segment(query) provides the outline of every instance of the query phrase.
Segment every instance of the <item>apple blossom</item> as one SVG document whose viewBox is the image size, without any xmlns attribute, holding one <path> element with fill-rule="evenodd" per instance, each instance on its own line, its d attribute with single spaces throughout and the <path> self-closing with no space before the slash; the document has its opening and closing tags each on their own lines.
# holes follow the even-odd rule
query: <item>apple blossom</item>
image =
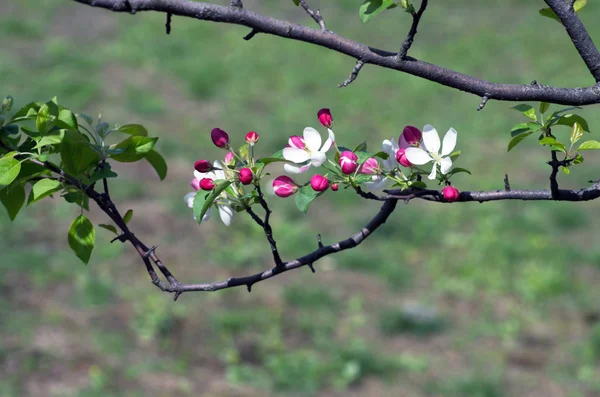
<svg viewBox="0 0 600 397">
<path fill-rule="evenodd" d="M 207 160 L 199 160 L 195 162 L 194 167 L 196 171 L 204 173 L 211 171 L 213 167 L 212 166 Z"/>
<path fill-rule="evenodd" d="M 347 175 L 354 173 L 358 167 L 358 162 L 357 164 L 358 156 L 351 151 L 345 151 L 341 153 L 339 160 L 339 164 L 343 173 Z"/>
<path fill-rule="evenodd" d="M 335 183 L 331 185 L 331 189 L 334 191 L 338 191 L 339 187 L 339 184 L 337 183 Z"/>
<path fill-rule="evenodd" d="M 438 133 L 434 127 L 430 125 L 426 125 L 423 130 L 423 148 L 411 147 L 407 148 L 405 153 L 406 157 L 412 164 L 419 165 L 423 165 L 431 161 L 434 162 L 433 167 L 428 179 L 432 180 L 436 178 L 438 164 L 442 174 L 447 174 L 452 166 L 452 159 L 448 156 L 453 151 L 456 145 L 457 133 L 453 128 L 450 128 L 444 137 L 440 153 L 440 139 Z"/>
<path fill-rule="evenodd" d="M 272 184 L 274 193 L 279 197 L 285 198 L 290 196 L 294 194 L 299 188 L 292 178 L 283 175 L 283 176 L 276 177 Z"/>
<path fill-rule="evenodd" d="M 381 170 L 377 161 L 374 157 L 367 159 L 362 165 L 359 173 L 373 175 L 378 174 L 382 171 Z"/>
<path fill-rule="evenodd" d="M 315 191 L 320 192 L 327 190 L 329 186 L 329 182 L 327 178 L 319 174 L 315 174 L 311 179 L 310 184 L 311 182 L 311 186 Z"/>
<path fill-rule="evenodd" d="M 326 161 L 326 152 L 331 148 L 334 143 L 335 137 L 332 130 L 328 129 L 329 137 L 321 147 L 322 139 L 318 131 L 310 127 L 306 127 L 303 133 L 303 139 L 296 136 L 291 136 L 288 142 L 290 146 L 283 149 L 282 153 L 285 160 L 289 161 L 296 164 L 302 164 L 301 166 L 297 166 L 287 163 L 283 166 L 288 173 L 302 173 L 308 170 L 310 166 L 319 167 Z"/>
<path fill-rule="evenodd" d="M 412 167 L 413 164 L 408 160 L 405 153 L 406 149 L 402 148 L 404 149 L 398 149 L 398 151 L 396 151 L 395 158 L 398 163 L 407 168 Z"/>
<path fill-rule="evenodd" d="M 421 131 L 417 128 L 413 126 L 406 126 L 403 131 L 401 135 L 400 140 L 404 140 L 405 141 L 410 145 L 416 146 L 420 143 L 422 139 L 422 135 Z"/>
<path fill-rule="evenodd" d="M 253 145 L 258 141 L 259 137 L 259 136 L 256 132 L 252 131 L 251 131 L 246 134 L 245 139 L 248 144 Z"/>
<path fill-rule="evenodd" d="M 224 159 L 226 164 L 231 164 L 234 159 L 234 154 L 232 152 L 228 151 L 226 154 Z"/>
<path fill-rule="evenodd" d="M 219 147 L 220 148 L 224 148 L 228 146 L 229 144 L 229 137 L 227 133 L 221 129 L 219 128 L 214 128 L 211 132 L 211 139 L 215 146 Z"/>
<path fill-rule="evenodd" d="M 446 186 L 443 190 L 442 192 L 445 199 L 449 202 L 455 202 L 459 200 L 460 196 L 459 190 L 452 186 Z"/>
<path fill-rule="evenodd" d="M 239 170 L 239 180 L 243 185 L 247 185 L 251 183 L 252 183 L 253 178 L 253 174 L 251 169 L 246 167 Z"/>
<path fill-rule="evenodd" d="M 212 179 L 210 178 L 203 178 L 199 181 L 199 185 L 202 190 L 204 190 L 209 191 L 214 189 L 215 185 Z"/>
<path fill-rule="evenodd" d="M 333 121 L 332 115 L 331 114 L 330 109 L 326 108 L 325 108 L 319 110 L 317 114 L 319 122 L 325 127 L 327 128 L 331 128 Z"/>
<path fill-rule="evenodd" d="M 195 178 L 190 182 L 190 186 L 196 191 L 200 190 L 200 181 L 198 179 Z"/>
</svg>

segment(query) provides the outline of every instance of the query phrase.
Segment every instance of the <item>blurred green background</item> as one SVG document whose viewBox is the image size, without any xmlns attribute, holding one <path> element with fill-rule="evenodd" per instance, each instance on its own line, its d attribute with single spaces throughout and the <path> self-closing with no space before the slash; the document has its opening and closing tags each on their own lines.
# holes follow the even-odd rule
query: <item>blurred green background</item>
<svg viewBox="0 0 600 397">
<path fill-rule="evenodd" d="M 600 396 L 600 260 L 598 203 L 501 203 L 441 205 L 414 202 L 400 206 L 385 226 L 357 249 L 320 260 L 315 276 L 306 267 L 256 285 L 250 295 L 243 289 L 185 294 L 176 302 L 152 286 L 137 254 L 128 246 L 109 244 L 110 233 L 100 230 L 90 266 L 84 267 L 67 248 L 67 229 L 78 209 L 56 199 L 23 211 L 14 223 L 0 210 L 0 396 L 255 396 L 278 395 L 351 396 Z M 227 229 L 216 218 L 199 228 L 182 199 L 189 189 L 193 160 L 223 156 L 210 143 L 209 130 L 221 126 L 239 145 L 249 129 L 261 134 L 256 151 L 264 156 L 281 148 L 290 136 L 317 124 L 316 111 L 323 106 L 332 108 L 338 143 L 351 147 L 366 138 L 373 149 L 408 125 L 434 124 L 441 133 L 454 126 L 462 154 L 456 165 L 474 172 L 452 178 L 459 190 L 501 189 L 507 172 L 514 188 L 547 188 L 548 180 L 547 151 L 531 138 L 507 154 L 511 126 L 523 120 L 506 102 L 490 102 L 482 112 L 474 111 L 481 99 L 404 74 L 367 65 L 356 82 L 342 90 L 335 86 L 349 75 L 355 60 L 314 46 L 260 34 L 247 43 L 241 39 L 249 29 L 174 17 L 171 36 L 164 33 L 165 15 L 142 13 L 130 17 L 61 0 L 21 0 L 0 2 L 0 95 L 13 95 L 19 105 L 56 96 L 62 105 L 118 123 L 142 122 L 158 140 L 157 148 L 168 158 L 169 176 L 161 184 L 148 164 L 114 165 L 121 177 L 112 184 L 113 199 L 122 210 L 134 209 L 133 230 L 147 245 L 159 244 L 158 253 L 182 282 L 214 281 L 252 273 L 273 265 L 261 230 L 241 213 Z M 490 81 L 526 84 L 535 79 L 542 84 L 576 87 L 594 83 L 561 25 L 537 15 L 543 1 L 430 2 L 410 55 Z M 274 209 L 273 227 L 285 260 L 314 249 L 318 232 L 327 244 L 347 237 L 370 219 L 380 205 L 341 190 L 316 200 L 306 217 L 296 210 L 292 199 L 268 198 Z M 400 11 L 385 13 L 366 26 L 358 22 L 358 1 L 310 1 L 322 11 L 332 31 L 383 49 L 398 49 L 412 19 Z M 315 25 L 292 1 L 244 1 L 247 8 L 308 25 Z M 570 176 L 559 175 L 560 186 L 576 188 L 598 177 L 599 155 L 591 151 Z M 592 2 L 580 13 L 593 38 L 600 43 L 599 4 Z M 597 140 L 600 118 L 592 106 L 583 111 Z M 99 224 L 107 218 L 94 208 L 89 216 Z M 568 128 L 556 133 L 566 139 Z"/>
</svg>

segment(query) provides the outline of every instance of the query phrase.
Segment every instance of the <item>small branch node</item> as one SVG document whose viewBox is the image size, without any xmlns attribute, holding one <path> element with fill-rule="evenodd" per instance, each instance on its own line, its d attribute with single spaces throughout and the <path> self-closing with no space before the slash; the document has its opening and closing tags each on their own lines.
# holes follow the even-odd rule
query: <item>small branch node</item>
<svg viewBox="0 0 600 397">
<path fill-rule="evenodd" d="M 322 238 L 321 234 L 318 234 L 317 236 L 318 248 L 323 248 Z"/>
<path fill-rule="evenodd" d="M 172 13 L 168 12 L 170 13 L 167 13 L 166 20 L 165 29 L 166 27 L 166 34 L 169 35 L 171 31 Z"/>
<path fill-rule="evenodd" d="M 246 285 L 248 293 L 251 293 L 252 288 L 253 284 L 251 283 L 249 283 Z"/>
<path fill-rule="evenodd" d="M 155 252 L 158 246 L 155 245 L 150 248 L 145 252 L 144 253 L 144 257 L 146 258 L 150 258 Z"/>
<path fill-rule="evenodd" d="M 299 0 L 299 2 L 302 7 L 306 12 L 320 27 L 323 32 L 327 32 L 331 33 L 327 28 L 323 18 L 319 10 L 313 11 L 308 5 L 305 0 Z"/>
<path fill-rule="evenodd" d="M 177 301 L 179 297 L 183 294 L 183 291 L 177 291 L 174 295 L 174 301 Z"/>
<path fill-rule="evenodd" d="M 511 189 L 508 174 L 505 174 L 504 179 L 504 185 L 505 191 L 509 192 Z"/>
<path fill-rule="evenodd" d="M 239 8 L 239 9 L 243 8 L 243 5 L 242 0 L 231 0 L 230 5 L 230 7 Z"/>
<path fill-rule="evenodd" d="M 365 63 L 365 62 L 359 59 L 356 63 L 350 75 L 346 80 L 339 84 L 338 83 L 338 88 L 342 88 L 347 86 L 357 79 L 359 73 L 363 67 Z"/>
<path fill-rule="evenodd" d="M 252 29 L 247 35 L 242 38 L 246 41 L 247 41 L 251 40 L 255 35 L 259 33 L 260 32 L 256 29 Z"/>
<path fill-rule="evenodd" d="M 481 111 L 485 106 L 490 98 L 489 97 L 487 94 L 483 96 L 482 99 L 481 103 L 478 105 L 477 110 L 477 111 Z"/>
<path fill-rule="evenodd" d="M 310 263 L 306 265 L 310 268 L 310 269 L 313 274 L 317 272 L 316 271 L 313 265 L 313 263 Z"/>
</svg>

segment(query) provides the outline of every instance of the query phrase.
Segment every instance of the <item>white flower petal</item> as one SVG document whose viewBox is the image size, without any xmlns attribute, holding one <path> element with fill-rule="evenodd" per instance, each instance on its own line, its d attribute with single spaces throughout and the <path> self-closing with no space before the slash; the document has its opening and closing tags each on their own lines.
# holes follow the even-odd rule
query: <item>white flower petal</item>
<svg viewBox="0 0 600 397">
<path fill-rule="evenodd" d="M 440 168 L 441 171 L 443 175 L 447 174 L 449 172 L 452 166 L 452 161 L 450 157 L 445 157 L 441 159 Z"/>
<path fill-rule="evenodd" d="M 330 129 L 328 129 L 328 134 L 329 134 L 328 138 L 325 142 L 323 146 L 320 150 L 322 152 L 326 152 L 332 147 L 335 142 L 335 136 L 332 130 Z"/>
<path fill-rule="evenodd" d="M 399 149 L 395 143 L 394 139 L 390 140 L 384 140 L 382 144 L 382 151 L 389 155 L 389 158 L 386 160 L 382 160 L 383 170 L 390 171 L 395 168 L 397 163 L 395 157 L 396 151 Z"/>
<path fill-rule="evenodd" d="M 437 171 L 437 164 L 435 163 L 434 162 L 432 170 L 428 177 L 429 180 L 433 180 L 436 179 Z"/>
<path fill-rule="evenodd" d="M 202 223 L 207 221 L 211 218 L 212 212 L 212 208 L 209 208 L 205 214 L 202 219 Z"/>
<path fill-rule="evenodd" d="M 284 164 L 284 170 L 289 173 L 292 174 L 298 174 L 306 172 L 310 167 L 310 163 L 304 165 L 299 167 L 288 163 Z"/>
<path fill-rule="evenodd" d="M 364 184 L 368 189 L 372 190 L 376 190 L 380 189 L 384 186 L 387 181 L 388 178 L 380 176 L 381 175 L 375 175 L 372 177 L 373 181 L 371 182 L 365 182 Z"/>
<path fill-rule="evenodd" d="M 413 164 L 418 165 L 422 165 L 427 163 L 433 160 L 429 154 L 422 149 L 413 147 L 408 147 L 405 151 L 406 158 Z"/>
<path fill-rule="evenodd" d="M 318 131 L 311 127 L 304 128 L 303 134 L 306 146 L 309 151 L 318 151 L 321 146 L 322 139 Z"/>
<path fill-rule="evenodd" d="M 194 200 L 194 198 L 196 194 L 196 192 L 190 192 L 184 196 L 184 201 L 188 207 L 189 208 L 193 208 Z"/>
<path fill-rule="evenodd" d="M 326 160 L 326 156 L 324 152 L 316 151 L 318 152 L 312 152 L 311 155 L 311 162 L 312 166 L 316 167 L 320 167 Z"/>
<path fill-rule="evenodd" d="M 433 126 L 429 125 L 425 125 L 422 133 L 422 137 L 425 148 L 428 152 L 438 153 L 440 149 L 440 139 L 437 130 Z"/>
<path fill-rule="evenodd" d="M 226 226 L 230 226 L 232 222 L 234 215 L 234 211 L 232 207 L 228 205 L 224 204 L 221 204 L 217 206 L 218 208 L 220 217 L 222 221 Z"/>
<path fill-rule="evenodd" d="M 285 147 L 282 152 L 284 159 L 291 161 L 295 163 L 301 163 L 306 161 L 310 158 L 310 154 L 305 150 L 292 147 L 289 148 Z"/>
<path fill-rule="evenodd" d="M 404 134 L 401 134 L 399 138 L 398 145 L 399 149 L 403 149 L 413 146 L 409 144 L 404 137 Z"/>
<path fill-rule="evenodd" d="M 450 128 L 447 132 L 443 139 L 441 156 L 445 156 L 451 154 L 454 149 L 456 145 L 457 137 L 457 133 L 455 129 L 454 128 Z"/>
</svg>

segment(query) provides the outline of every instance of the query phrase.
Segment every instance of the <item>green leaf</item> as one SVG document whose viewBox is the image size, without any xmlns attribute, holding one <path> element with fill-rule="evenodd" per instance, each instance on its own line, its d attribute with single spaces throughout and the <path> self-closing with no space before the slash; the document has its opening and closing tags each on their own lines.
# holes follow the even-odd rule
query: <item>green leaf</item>
<svg viewBox="0 0 600 397">
<path fill-rule="evenodd" d="M 537 117 L 535 113 L 535 109 L 531 106 L 526 104 L 520 104 L 511 108 L 521 113 L 527 117 L 534 121 L 537 121 Z"/>
<path fill-rule="evenodd" d="M 104 179 L 113 178 L 119 176 L 114 172 L 112 171 L 110 165 L 106 162 L 103 169 L 99 169 L 95 170 L 93 174 L 92 174 L 88 183 L 91 185 L 99 180 Z"/>
<path fill-rule="evenodd" d="M 104 224 L 100 224 L 98 226 L 106 230 L 110 231 L 116 235 L 118 235 L 119 234 L 115 226 L 111 225 Z"/>
<path fill-rule="evenodd" d="M 60 149 L 61 158 L 65 171 L 73 176 L 78 177 L 91 166 L 98 163 L 100 161 L 100 157 L 98 153 L 92 149 L 91 149 L 87 140 L 82 134 L 77 131 L 66 130 Z"/>
<path fill-rule="evenodd" d="M 16 122 L 24 120 L 35 120 L 37 116 L 38 111 L 43 104 L 44 103 L 38 102 L 31 102 L 22 108 L 14 115 L 10 122 Z"/>
<path fill-rule="evenodd" d="M 389 9 L 396 7 L 398 5 L 392 0 L 365 0 L 359 9 L 359 15 L 362 23 L 366 23 L 383 11 Z"/>
<path fill-rule="evenodd" d="M 530 132 L 534 132 L 539 130 L 543 127 L 540 124 L 532 122 L 527 122 L 529 123 L 521 123 L 514 126 L 511 131 L 511 136 L 514 137 L 521 134 Z"/>
<path fill-rule="evenodd" d="M 357 162 L 359 165 L 364 163 L 367 160 L 372 157 L 374 157 L 373 154 L 370 153 L 365 151 L 359 151 L 355 153 L 358 159 L 357 158 Z"/>
<path fill-rule="evenodd" d="M 139 124 L 129 124 L 121 126 L 118 129 L 120 132 L 134 136 L 148 136 L 148 132 L 147 132 L 146 128 Z"/>
<path fill-rule="evenodd" d="M 197 220 L 200 225 L 202 219 L 206 213 L 213 203 L 219 196 L 233 181 L 227 180 L 222 181 L 215 181 L 216 185 L 214 189 L 207 194 L 205 191 L 198 191 L 195 196 L 194 201 L 194 205 L 193 210 Z"/>
<path fill-rule="evenodd" d="M 320 192 L 316 192 L 310 185 L 306 185 L 299 189 L 295 196 L 295 202 L 297 207 L 301 212 L 306 213 L 310 204 L 315 198 L 319 196 Z"/>
<path fill-rule="evenodd" d="M 556 138 L 550 137 L 544 137 L 539 143 L 542 145 L 550 145 L 553 147 L 557 147 L 562 148 L 562 151 L 564 151 L 565 147 L 566 146 L 555 139 Z"/>
<path fill-rule="evenodd" d="M 541 102 L 539 106 L 539 110 L 541 114 L 544 114 L 548 109 L 550 105 L 549 103 L 545 102 Z"/>
<path fill-rule="evenodd" d="M 68 234 L 68 241 L 69 245 L 79 259 L 83 261 L 87 266 L 95 243 L 95 231 L 91 222 L 83 215 L 79 215 L 70 226 Z"/>
<path fill-rule="evenodd" d="M 299 0 L 292 0 L 295 5 L 297 6 L 301 5 L 300 4 Z"/>
<path fill-rule="evenodd" d="M 0 158 L 0 189 L 1 189 L 10 184 L 16 179 L 19 173 L 21 168 L 21 163 L 13 157 L 18 153 L 14 152 L 10 153 L 6 154 Z"/>
<path fill-rule="evenodd" d="M 352 181 L 353 181 L 355 185 L 359 185 L 364 183 L 373 181 L 372 175 L 362 174 L 357 174 L 356 176 L 352 177 Z"/>
<path fill-rule="evenodd" d="M 38 141 L 36 145 L 33 149 L 37 149 L 43 147 L 47 145 L 57 144 L 61 143 L 64 138 L 65 132 L 64 128 L 61 130 L 54 130 L 45 135 Z"/>
<path fill-rule="evenodd" d="M 589 127 L 587 121 L 582 117 L 578 115 L 574 114 L 566 114 L 568 115 L 561 116 L 559 119 L 552 123 L 552 124 L 559 125 L 563 125 L 571 127 L 576 123 L 580 125 L 583 130 L 589 132 Z"/>
<path fill-rule="evenodd" d="M 570 141 L 572 145 L 581 139 L 583 135 L 583 130 L 580 124 L 576 122 L 574 122 L 572 128 L 571 136 L 570 137 Z"/>
<path fill-rule="evenodd" d="M 450 172 L 450 175 L 453 175 L 457 173 L 467 173 L 470 175 L 472 175 L 472 173 L 468 170 L 464 168 L 456 167 L 457 168 L 453 168 Z"/>
<path fill-rule="evenodd" d="M 24 187 L 22 184 L 13 184 L 13 185 L 5 189 L 0 190 L 0 200 L 6 209 L 12 222 L 15 219 L 19 211 L 22 207 L 25 201 L 26 195 Z"/>
<path fill-rule="evenodd" d="M 0 136 L 5 135 L 14 135 L 18 133 L 19 132 L 19 128 L 18 125 L 14 124 L 9 124 L 0 128 Z"/>
<path fill-rule="evenodd" d="M 161 181 L 164 180 L 167 174 L 167 165 L 165 160 L 162 155 L 160 155 L 156 150 L 151 150 L 146 154 L 145 158 L 156 171 Z"/>
<path fill-rule="evenodd" d="M 532 131 L 528 131 L 530 132 L 522 133 L 514 137 L 509 143 L 507 151 L 509 151 L 511 150 L 518 144 L 527 137 L 531 135 L 534 132 Z"/>
<path fill-rule="evenodd" d="M 133 215 L 133 210 L 131 209 L 129 209 L 125 214 L 123 217 L 123 222 L 124 220 L 125 224 L 128 224 L 131 219 L 132 219 Z"/>
<path fill-rule="evenodd" d="M 449 157 L 453 160 L 454 163 L 459 156 L 460 156 L 461 152 L 462 151 L 458 150 L 456 151 L 452 153 L 451 153 Z"/>
<path fill-rule="evenodd" d="M 600 149 L 600 142 L 593 140 L 588 140 L 590 141 L 586 141 L 582 142 L 577 150 L 577 151 L 586 150 L 596 150 Z"/>
<path fill-rule="evenodd" d="M 152 150 L 158 138 L 152 138 L 141 136 L 132 136 L 114 146 L 111 146 L 111 149 L 123 149 L 123 152 L 119 154 L 115 154 L 110 157 L 120 162 L 135 162 L 145 157 L 147 153 Z"/>
<path fill-rule="evenodd" d="M 380 158 L 384 160 L 388 160 L 390 156 L 389 155 L 388 153 L 381 151 L 380 151 L 376 153 L 372 156 L 375 157 Z"/>
<path fill-rule="evenodd" d="M 367 142 L 365 141 L 363 141 L 352 150 L 354 152 L 363 151 L 367 151 Z"/>
<path fill-rule="evenodd" d="M 539 13 L 543 16 L 553 19 L 559 22 L 561 21 L 551 8 L 544 8 L 539 10 Z"/>
<path fill-rule="evenodd" d="M 584 159 L 582 155 L 578 153 L 575 157 L 572 163 L 572 164 L 576 165 L 580 164 L 584 162 Z"/>
<path fill-rule="evenodd" d="M 5 97 L 0 105 L 0 114 L 4 113 L 5 112 L 9 112 L 13 106 L 14 100 L 10 95 Z"/>
<path fill-rule="evenodd" d="M 569 175 L 570 173 L 570 169 L 568 167 L 562 166 L 561 169 L 566 175 Z"/>
<path fill-rule="evenodd" d="M 60 182 L 53 179 L 45 178 L 38 181 L 33 185 L 32 190 L 29 196 L 28 202 L 27 206 L 38 201 L 62 189 L 62 186 Z"/>
<path fill-rule="evenodd" d="M 55 125 L 56 120 L 58 119 L 59 109 L 56 103 L 52 101 L 49 101 L 40 108 L 37 115 L 36 122 L 36 126 L 39 133 L 43 135 L 49 132 L 51 128 Z"/>
<path fill-rule="evenodd" d="M 58 106 L 59 111 L 58 112 L 58 120 L 57 124 L 61 128 L 65 129 L 78 130 L 78 123 L 75 114 L 69 109 L 65 108 L 61 106 Z"/>
<path fill-rule="evenodd" d="M 269 164 L 269 163 L 286 161 L 283 156 L 282 151 L 283 150 L 280 150 L 272 155 L 272 156 L 258 159 L 257 162 L 259 162 L 265 165 Z"/>
<path fill-rule="evenodd" d="M 93 118 L 86 114 L 82 113 L 79 113 L 75 116 L 81 118 L 90 126 L 94 125 L 93 124 Z"/>
<path fill-rule="evenodd" d="M 37 177 L 46 174 L 50 174 L 50 171 L 40 165 L 33 163 L 29 161 L 25 161 L 21 163 L 21 168 L 17 178 L 14 183 L 23 183 L 34 177 Z"/>
</svg>

